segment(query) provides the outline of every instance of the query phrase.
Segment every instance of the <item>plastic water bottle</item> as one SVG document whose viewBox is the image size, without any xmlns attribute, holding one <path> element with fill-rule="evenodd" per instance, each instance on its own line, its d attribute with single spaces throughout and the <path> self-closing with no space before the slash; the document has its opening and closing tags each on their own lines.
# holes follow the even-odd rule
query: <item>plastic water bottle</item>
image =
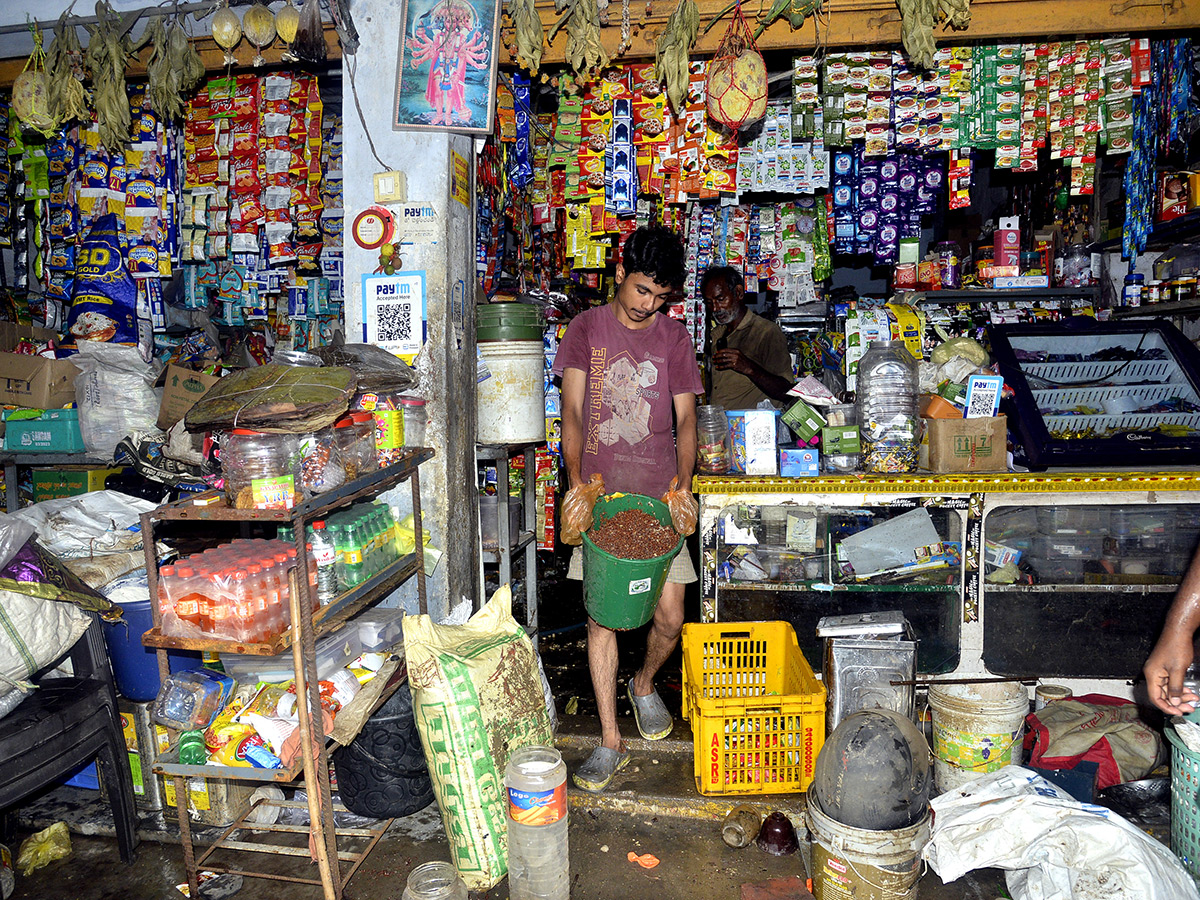
<svg viewBox="0 0 1200 900">
<path fill-rule="evenodd" d="M 338 589 L 336 567 L 337 549 L 326 533 L 326 525 L 323 520 L 314 522 L 312 527 L 311 544 L 312 555 L 315 560 L 317 568 L 317 598 L 323 604 L 333 601 L 337 597 Z"/>
<path fill-rule="evenodd" d="M 566 767 L 558 751 L 546 746 L 530 746 L 513 752 L 506 767 L 509 882 L 511 900 L 569 900 L 568 816 L 566 794 Z"/>
<path fill-rule="evenodd" d="M 902 341 L 877 341 L 870 344 L 858 365 L 857 410 L 862 448 L 862 462 L 865 472 L 898 473 L 913 471 L 917 465 L 919 438 L 917 409 L 918 363 Z"/>
</svg>

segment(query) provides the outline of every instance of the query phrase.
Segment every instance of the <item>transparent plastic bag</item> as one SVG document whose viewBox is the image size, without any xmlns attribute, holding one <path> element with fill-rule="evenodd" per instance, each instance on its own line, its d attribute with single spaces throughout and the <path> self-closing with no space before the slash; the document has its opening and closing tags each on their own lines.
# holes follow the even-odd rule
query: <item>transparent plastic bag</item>
<svg viewBox="0 0 1200 900">
<path fill-rule="evenodd" d="M 678 477 L 673 477 L 667 493 L 663 496 L 662 501 L 667 504 L 671 514 L 673 527 L 681 535 L 686 537 L 692 534 L 696 529 L 698 516 L 698 504 L 693 494 L 689 490 L 678 489 Z"/>
<path fill-rule="evenodd" d="M 604 493 L 603 477 L 598 473 L 593 473 L 588 484 L 574 486 L 568 491 L 563 502 L 561 537 L 564 543 L 570 545 L 578 545 L 582 543 L 582 534 L 592 527 L 593 519 L 593 509 L 596 502 Z"/>
</svg>

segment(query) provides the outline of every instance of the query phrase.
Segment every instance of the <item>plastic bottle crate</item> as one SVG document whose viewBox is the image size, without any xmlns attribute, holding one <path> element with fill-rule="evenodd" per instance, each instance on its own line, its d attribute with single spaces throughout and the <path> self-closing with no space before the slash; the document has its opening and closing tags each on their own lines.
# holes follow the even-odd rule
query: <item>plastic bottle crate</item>
<svg viewBox="0 0 1200 900">
<path fill-rule="evenodd" d="M 707 623 L 683 626 L 683 715 L 689 718 L 694 736 L 694 768 L 697 791 L 707 795 L 749 795 L 805 791 L 813 778 L 815 761 L 825 739 L 826 692 L 800 651 L 794 630 L 788 622 Z"/>
<path fill-rule="evenodd" d="M 1194 878 L 1200 877 L 1200 806 L 1197 802 L 1197 793 L 1200 788 L 1200 755 L 1189 750 L 1172 727 L 1167 727 L 1164 732 L 1171 746 L 1171 811 L 1170 848 Z"/>
</svg>

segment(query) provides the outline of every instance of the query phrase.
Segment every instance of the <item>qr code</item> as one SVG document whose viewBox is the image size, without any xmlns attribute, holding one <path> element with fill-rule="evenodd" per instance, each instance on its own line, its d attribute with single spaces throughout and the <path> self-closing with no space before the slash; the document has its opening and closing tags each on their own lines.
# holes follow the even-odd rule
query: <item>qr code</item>
<svg viewBox="0 0 1200 900">
<path fill-rule="evenodd" d="M 382 341 L 406 341 L 411 340 L 411 303 L 395 303 L 393 304 L 382 304 L 377 307 L 377 340 Z"/>
</svg>

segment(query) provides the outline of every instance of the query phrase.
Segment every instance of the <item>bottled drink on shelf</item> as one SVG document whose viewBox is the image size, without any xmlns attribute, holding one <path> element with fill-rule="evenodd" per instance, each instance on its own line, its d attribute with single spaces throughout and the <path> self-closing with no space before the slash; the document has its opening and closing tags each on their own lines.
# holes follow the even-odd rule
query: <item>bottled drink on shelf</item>
<svg viewBox="0 0 1200 900">
<path fill-rule="evenodd" d="M 338 590 L 335 564 L 337 553 L 335 546 L 329 538 L 324 519 L 313 523 L 313 531 L 311 539 L 312 554 L 317 567 L 317 596 L 321 603 L 328 603 L 336 598 Z"/>
<path fill-rule="evenodd" d="M 174 599 L 176 580 L 176 567 L 172 565 L 164 565 L 159 569 L 158 578 L 158 600 L 160 615 L 164 615 L 174 607 Z"/>
<path fill-rule="evenodd" d="M 199 629 L 203 629 L 203 621 L 200 608 L 200 596 L 195 571 L 191 566 L 176 566 L 174 580 L 174 610 L 179 619 L 192 625 Z"/>
<path fill-rule="evenodd" d="M 510 897 L 514 900 L 569 900 L 568 816 L 566 798 L 566 768 L 558 751 L 550 747 L 530 746 L 515 751 L 510 755 L 505 774 L 507 812 Z"/>
</svg>

